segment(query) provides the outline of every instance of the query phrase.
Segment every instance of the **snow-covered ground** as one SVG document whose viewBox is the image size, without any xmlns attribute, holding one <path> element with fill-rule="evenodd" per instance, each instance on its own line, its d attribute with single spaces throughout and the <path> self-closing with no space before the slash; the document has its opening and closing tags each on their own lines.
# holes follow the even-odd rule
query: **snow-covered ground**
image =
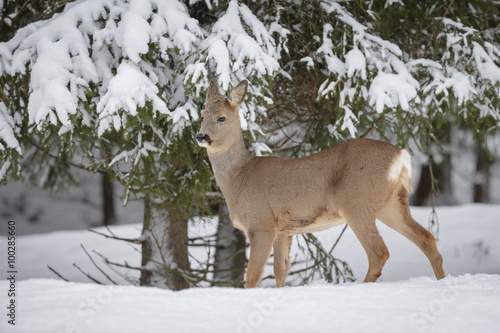
<svg viewBox="0 0 500 333">
<path fill-rule="evenodd" d="M 265 287 L 274 286 L 274 281 L 266 279 L 258 290 L 242 290 L 218 288 L 195 289 L 177 292 L 131 286 L 100 286 L 93 284 L 74 267 L 73 263 L 100 279 L 105 280 L 86 256 L 80 244 L 90 251 L 94 250 L 117 262 L 127 261 L 131 265 L 139 264 L 139 253 L 127 243 L 107 239 L 87 231 L 63 231 L 18 237 L 17 326 L 7 325 L 8 316 L 0 321 L 0 332 L 272 332 L 366 332 L 499 332 L 500 323 L 500 205 L 467 205 L 452 207 L 439 207 L 440 235 L 439 248 L 444 257 L 444 267 L 448 277 L 436 282 L 426 258 L 416 247 L 404 238 L 381 224 L 379 228 L 388 246 L 391 256 L 378 283 L 373 284 L 351 283 L 332 285 L 320 280 L 306 286 L 278 289 Z M 333 254 L 350 264 L 358 281 L 362 280 L 367 268 L 366 255 L 348 228 Z M 140 224 L 112 226 L 113 233 L 126 239 L 140 235 Z M 342 228 L 338 227 L 316 234 L 328 249 L 335 241 Z M 192 223 L 191 234 L 214 233 L 215 221 Z M 430 209 L 412 207 L 414 217 L 425 225 Z M 6 308 L 6 291 L 10 283 L 2 279 L 0 286 L 2 293 L 2 309 Z M 69 283 L 61 281 L 47 269 L 48 264 L 73 282 Z M 109 274 L 121 283 L 127 283 L 118 273 L 107 270 Z M 6 248 L 6 240 L 3 236 L 0 240 L 0 248 Z M 5 262 L 1 261 L 0 270 L 6 273 Z M 194 256 L 203 256 L 203 250 L 199 249 Z M 295 245 L 292 253 L 301 253 Z M 105 233 L 104 227 L 96 229 Z"/>
<path fill-rule="evenodd" d="M 498 332 L 500 320 L 500 276 L 483 274 L 448 277 L 438 282 L 425 276 L 404 281 L 363 284 L 351 283 L 339 285 L 330 285 L 320 282 L 304 287 L 250 290 L 217 288 L 197 289 L 175 292 L 157 289 L 126 286 L 116 287 L 74 283 L 42 279 L 23 281 L 17 285 L 20 293 L 18 323 L 15 328 L 8 326 L 4 318 L 0 323 L 1 332 L 21 332 L 25 333 L 46 332 L 104 332 L 301 332 L 460 332 L 491 333 Z M 8 283 L 1 280 L 0 287 L 4 291 Z"/>
</svg>

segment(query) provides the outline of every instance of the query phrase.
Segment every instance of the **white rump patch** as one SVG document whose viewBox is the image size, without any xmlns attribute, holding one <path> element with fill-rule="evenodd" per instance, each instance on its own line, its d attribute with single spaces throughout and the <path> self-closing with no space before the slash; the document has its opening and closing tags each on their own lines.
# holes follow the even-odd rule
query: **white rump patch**
<svg viewBox="0 0 500 333">
<path fill-rule="evenodd" d="M 391 181 L 395 181 L 399 179 L 402 170 L 405 169 L 407 170 L 408 174 L 411 178 L 412 172 L 411 157 L 409 153 L 404 149 L 402 149 L 400 154 L 395 160 L 389 171 L 388 176 L 388 180 Z"/>
<path fill-rule="evenodd" d="M 403 161 L 403 166 L 407 171 L 410 179 L 411 179 L 412 173 L 411 155 L 404 149 L 403 149 L 401 154 L 401 158 Z"/>
</svg>

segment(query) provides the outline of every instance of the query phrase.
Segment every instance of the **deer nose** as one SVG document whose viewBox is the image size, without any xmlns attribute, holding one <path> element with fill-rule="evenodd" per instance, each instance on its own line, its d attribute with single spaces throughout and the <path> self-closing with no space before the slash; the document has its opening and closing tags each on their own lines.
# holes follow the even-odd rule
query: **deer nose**
<svg viewBox="0 0 500 333">
<path fill-rule="evenodd" d="M 213 140 L 211 140 L 209 135 L 208 134 L 204 134 L 198 133 L 196 136 L 196 140 L 201 143 L 202 142 L 204 141 L 209 143 Z"/>
</svg>

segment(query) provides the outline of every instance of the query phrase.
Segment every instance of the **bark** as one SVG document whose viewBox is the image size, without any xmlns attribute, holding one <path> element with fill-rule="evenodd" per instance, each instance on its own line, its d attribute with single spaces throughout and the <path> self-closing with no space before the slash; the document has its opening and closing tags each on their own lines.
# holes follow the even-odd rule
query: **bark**
<svg viewBox="0 0 500 333">
<path fill-rule="evenodd" d="M 103 210 L 103 225 L 108 226 L 106 225 L 111 225 L 116 223 L 115 207 L 114 203 L 113 190 L 113 184 L 110 177 L 108 173 L 103 173 L 101 177 L 102 194 Z"/>
<path fill-rule="evenodd" d="M 187 219 L 180 216 L 175 209 L 168 210 L 162 209 L 158 209 L 147 193 L 144 198 L 144 206 L 142 256 L 142 268 L 140 282 L 140 286 L 152 286 L 177 290 L 189 288 L 189 283 L 185 275 L 189 272 L 188 247 L 187 249 L 188 240 Z"/>
<path fill-rule="evenodd" d="M 436 186 L 438 192 L 434 199 L 434 205 L 453 205 L 457 203 L 453 195 L 452 189 L 451 172 L 451 153 L 444 150 L 440 154 L 440 159 L 439 164 L 431 153 L 430 159 L 430 163 L 432 163 L 432 168 L 434 180 L 437 181 Z M 432 179 L 428 164 L 421 167 L 421 176 L 414 195 L 412 196 L 411 203 L 417 206 L 432 205 L 431 194 Z M 439 129 L 436 128 L 434 135 L 444 147 L 449 146 L 451 139 L 451 128 L 450 124 L 446 124 Z M 433 152 L 436 145 L 429 140 L 429 146 L 426 148 Z"/>
<path fill-rule="evenodd" d="M 188 256 L 188 219 L 183 217 L 173 209 L 167 214 L 169 226 L 167 236 L 167 248 L 171 257 L 171 262 L 176 270 L 174 271 L 167 271 L 167 286 L 173 290 L 179 290 L 189 288 L 190 285 L 185 276 L 179 274 L 179 271 L 188 273 L 190 266 Z"/>
<path fill-rule="evenodd" d="M 489 193 L 490 187 L 489 185 L 490 181 L 490 168 L 491 162 L 487 151 L 483 144 L 478 140 L 477 147 L 476 174 L 476 178 L 474 188 L 474 202 L 479 203 L 487 203 L 490 201 L 490 197 Z"/>
<path fill-rule="evenodd" d="M 147 192 L 144 197 L 144 202 L 143 225 L 142 234 L 143 240 L 141 252 L 142 254 L 141 263 L 141 267 L 145 268 L 152 257 L 152 244 L 151 237 L 149 237 L 151 220 L 151 206 L 150 197 Z M 153 274 L 152 271 L 143 269 L 141 270 L 140 283 L 141 286 L 151 286 L 152 278 Z"/>
<path fill-rule="evenodd" d="M 436 205 L 452 205 L 456 203 L 452 193 L 451 170 L 451 156 L 449 155 L 444 157 L 443 161 L 439 164 L 432 162 L 432 165 L 434 177 L 437 181 L 437 186 L 439 192 L 435 198 Z M 431 184 L 432 180 L 428 164 L 421 167 L 421 176 L 412 199 L 412 204 L 416 206 L 422 206 L 431 205 Z"/>
<path fill-rule="evenodd" d="M 246 239 L 242 232 L 234 228 L 229 216 L 227 205 L 224 201 L 219 208 L 219 223 L 217 233 L 214 272 L 214 279 L 220 281 L 228 281 L 233 286 L 241 286 L 243 283 L 243 278 L 245 270 L 246 260 L 245 250 L 246 246 Z"/>
<path fill-rule="evenodd" d="M 431 188 L 431 180 L 430 171 L 428 165 L 423 165 L 419 168 L 421 169 L 420 178 L 417 186 L 411 200 L 412 205 L 419 206 L 424 206 L 427 202 L 430 194 Z"/>
</svg>

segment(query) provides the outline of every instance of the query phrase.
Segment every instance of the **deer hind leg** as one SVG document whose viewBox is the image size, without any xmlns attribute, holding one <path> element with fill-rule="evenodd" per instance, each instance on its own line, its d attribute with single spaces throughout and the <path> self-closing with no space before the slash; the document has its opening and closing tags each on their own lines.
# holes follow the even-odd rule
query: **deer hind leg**
<svg viewBox="0 0 500 333">
<path fill-rule="evenodd" d="M 376 226 L 374 217 L 370 217 L 369 214 L 360 214 L 359 212 L 354 214 L 344 214 L 345 219 L 365 250 L 369 261 L 369 266 L 367 274 L 363 282 L 374 282 L 381 276 L 383 267 L 388 259 L 389 257 L 389 252 Z"/>
<path fill-rule="evenodd" d="M 271 251 L 276 235 L 274 231 L 260 231 L 258 232 L 249 232 L 250 246 L 250 256 L 247 271 L 245 288 L 253 288 L 257 286 L 261 279 L 264 271 L 264 268 L 270 256 Z"/>
<path fill-rule="evenodd" d="M 274 247 L 274 273 L 277 287 L 285 287 L 285 280 L 288 274 L 290 266 L 290 250 L 292 242 L 292 236 L 283 235 L 279 235 L 274 242 L 273 249 Z"/>
<path fill-rule="evenodd" d="M 401 234 L 418 246 L 421 251 L 427 256 L 431 264 L 437 279 L 441 279 L 445 277 L 444 271 L 442 265 L 443 259 L 437 248 L 434 236 L 426 229 L 413 219 L 409 207 L 407 192 L 401 185 L 401 189 L 391 196 L 385 205 L 379 213 L 377 217 L 380 221 Z"/>
</svg>

